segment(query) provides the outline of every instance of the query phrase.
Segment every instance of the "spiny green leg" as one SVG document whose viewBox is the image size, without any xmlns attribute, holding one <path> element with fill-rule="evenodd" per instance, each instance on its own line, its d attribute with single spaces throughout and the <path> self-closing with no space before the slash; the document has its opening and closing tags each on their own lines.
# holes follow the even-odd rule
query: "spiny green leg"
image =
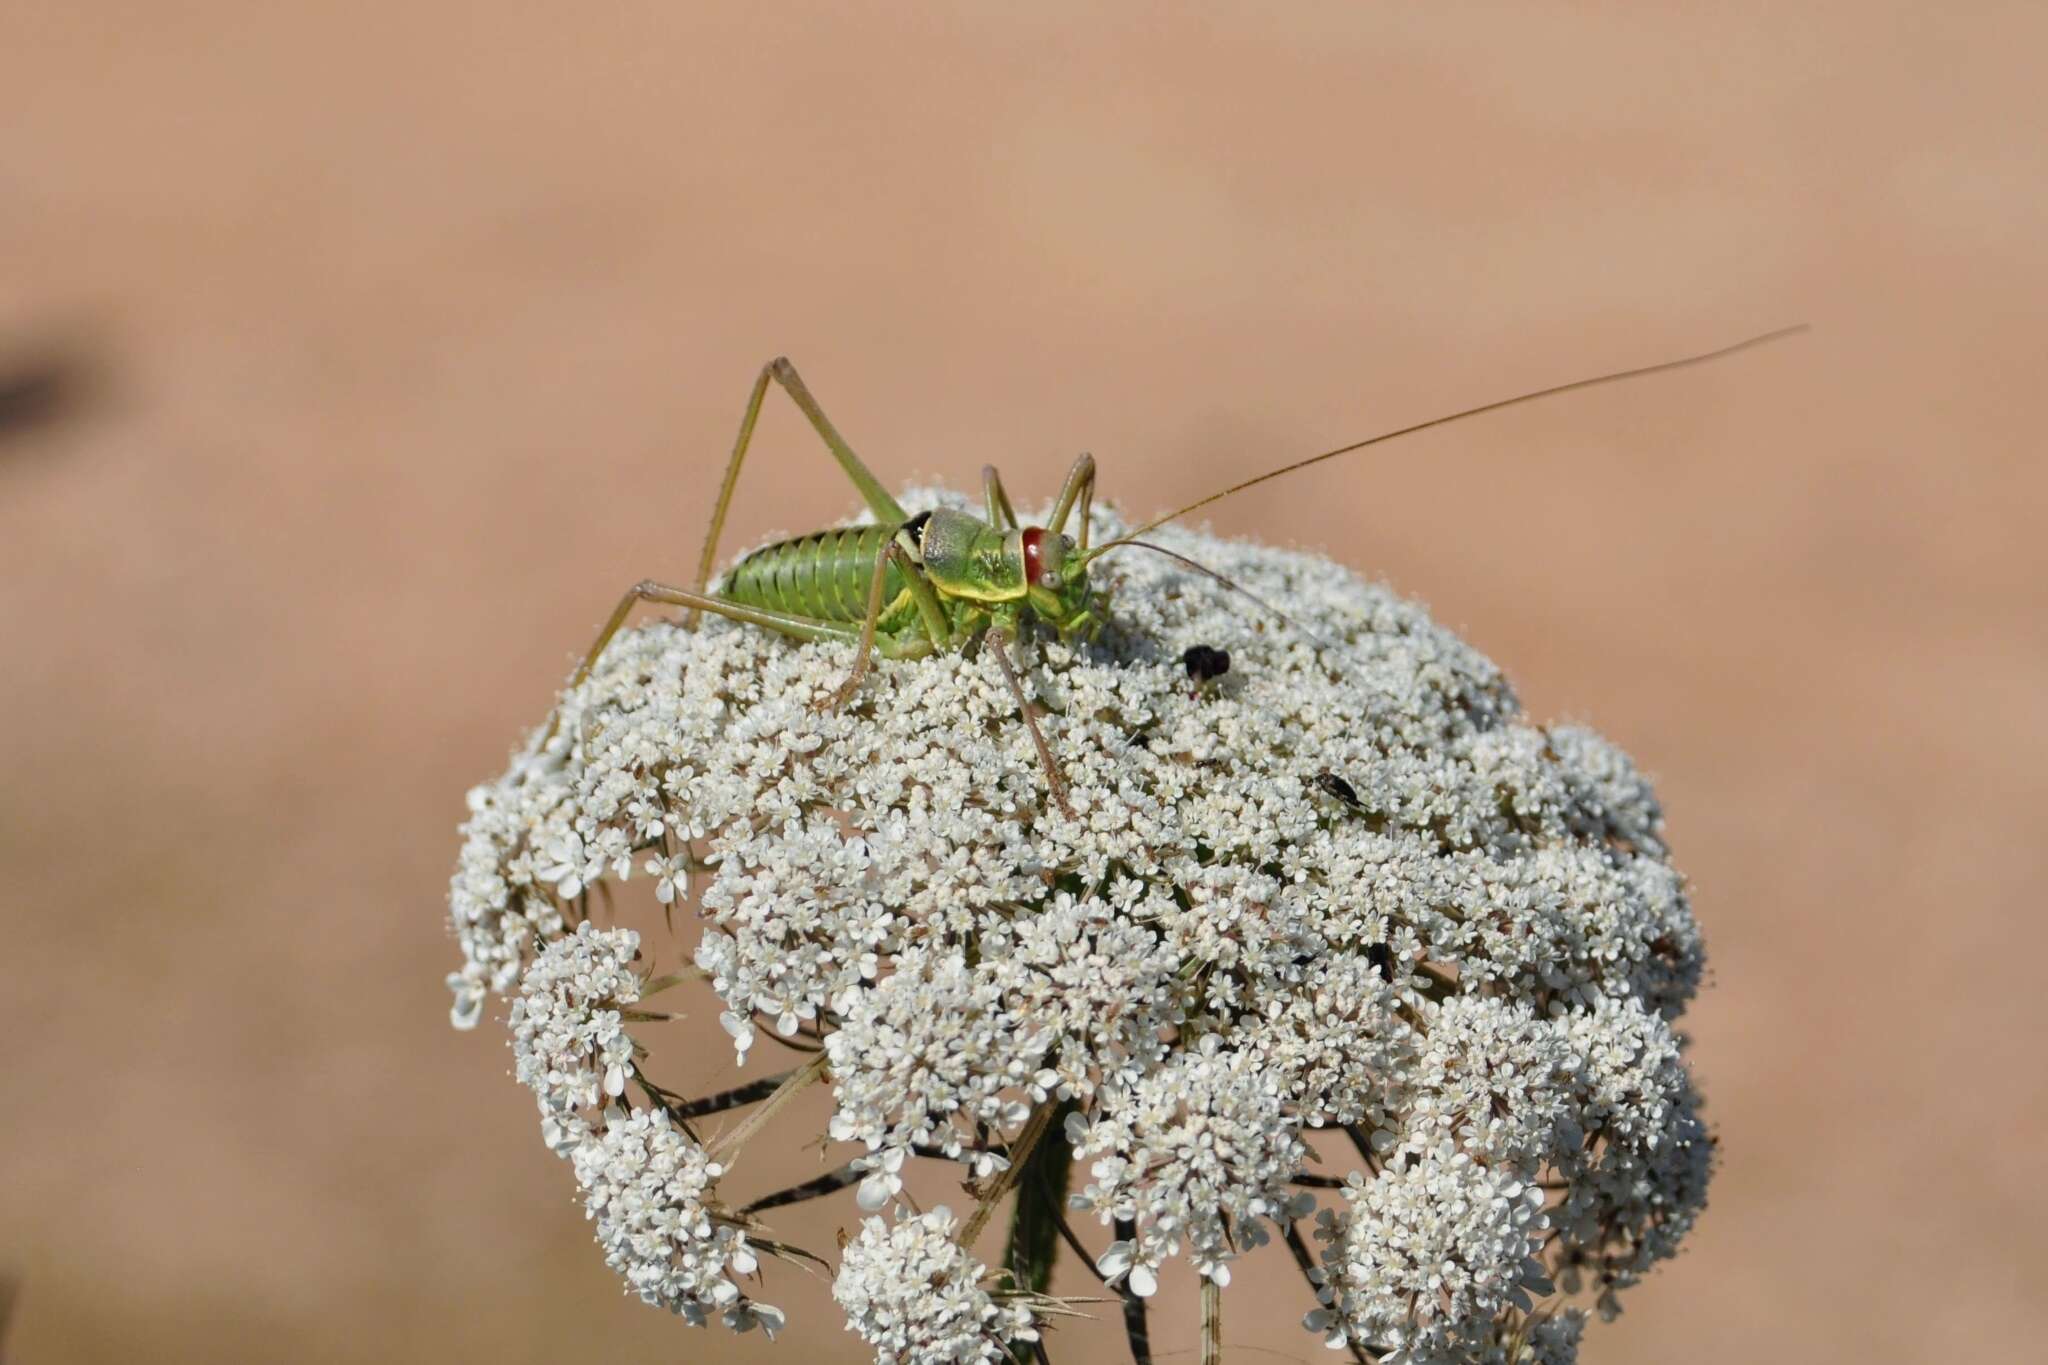
<svg viewBox="0 0 2048 1365">
<path fill-rule="evenodd" d="M 752 388 L 714 506 L 693 585 L 697 592 L 707 592 L 715 565 L 717 547 L 743 462 L 751 441 L 772 373 L 772 365 L 763 367 Z M 693 610 L 686 617 L 687 624 L 695 627 L 698 613 Z"/>
<path fill-rule="evenodd" d="M 702 610 L 763 627 L 803 640 L 852 639 L 856 629 L 850 625 L 738 604 L 714 596 L 686 591 L 645 579 L 627 591 L 570 680 L 568 687 L 571 691 L 588 679 L 602 653 L 624 624 L 634 605 L 644 600 L 686 607 L 694 612 Z M 541 742 L 544 746 L 559 729 L 561 711 L 559 705 Z"/>
<path fill-rule="evenodd" d="M 1007 645 L 1014 637 L 1012 626 L 1001 624 L 990 629 L 984 637 L 986 644 L 994 655 L 1016 701 L 1045 771 L 1050 792 L 1062 812 L 1072 818 L 1073 812 L 1066 798 L 1066 788 L 1053 755 L 1036 722 L 1031 705 L 1023 690 L 1017 673 L 1008 656 Z"/>
<path fill-rule="evenodd" d="M 1101 633 L 1104 623 L 1099 613 L 1092 607 L 1058 624 L 1057 630 L 1062 639 L 1076 637 L 1092 643 Z"/>
<path fill-rule="evenodd" d="M 1013 506 L 1003 486 L 1000 475 L 995 466 L 985 465 L 982 471 L 988 520 L 991 525 L 1001 529 L 1016 529 L 1020 523 Z"/>
<path fill-rule="evenodd" d="M 848 678 L 834 694 L 816 704 L 818 709 L 829 710 L 844 706 L 856 693 L 868 667 L 882 609 L 887 571 L 892 561 L 898 565 L 917 605 L 926 634 L 924 638 L 893 642 L 887 647 L 891 657 L 920 657 L 946 644 L 950 631 L 935 593 L 924 579 L 922 571 L 900 544 L 892 539 L 878 556 L 871 581 L 865 616 L 859 629 L 854 662 Z"/>
<path fill-rule="evenodd" d="M 908 519 L 906 513 L 862 462 L 823 412 L 790 362 L 783 356 L 766 363 L 753 385 L 713 512 L 693 588 L 700 594 L 707 592 L 716 563 L 718 541 L 771 379 L 780 384 L 811 423 L 881 524 L 896 526 Z M 694 608 L 686 619 L 694 625 L 697 616 Z"/>
<path fill-rule="evenodd" d="M 1061 534 L 1078 499 L 1080 515 L 1080 523 L 1076 540 L 1079 548 L 1085 550 L 1088 545 L 1088 519 L 1097 468 L 1091 454 L 1083 453 L 1077 459 L 1064 482 L 1046 529 L 1053 535 Z"/>
</svg>

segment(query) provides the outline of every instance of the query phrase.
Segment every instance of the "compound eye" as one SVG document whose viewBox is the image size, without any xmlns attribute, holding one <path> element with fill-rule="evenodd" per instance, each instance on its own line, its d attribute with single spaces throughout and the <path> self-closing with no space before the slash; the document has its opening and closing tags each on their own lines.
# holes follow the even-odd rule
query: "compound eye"
<svg viewBox="0 0 2048 1365">
<path fill-rule="evenodd" d="M 1042 553 L 1043 528 L 1027 527 L 1022 530 L 1020 538 L 1025 582 L 1044 584 L 1047 570 Z"/>
</svg>

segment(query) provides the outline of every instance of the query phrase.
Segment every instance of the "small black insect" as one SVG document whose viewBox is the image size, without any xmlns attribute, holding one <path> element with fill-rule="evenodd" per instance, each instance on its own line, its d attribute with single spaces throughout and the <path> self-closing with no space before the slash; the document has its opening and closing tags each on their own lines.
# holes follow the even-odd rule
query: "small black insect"
<svg viewBox="0 0 2048 1365">
<path fill-rule="evenodd" d="M 1361 807 L 1361 803 L 1355 791 L 1345 779 L 1329 771 L 1322 771 L 1314 779 L 1314 785 L 1326 794 L 1355 809 Z"/>
<path fill-rule="evenodd" d="M 1203 684 L 1228 673 L 1230 666 L 1230 656 L 1228 651 L 1204 645 L 1194 645 L 1183 653 L 1183 664 L 1189 676 L 1198 688 Z"/>
<path fill-rule="evenodd" d="M 1394 959 L 1390 947 L 1384 943 L 1374 943 L 1367 948 L 1366 957 L 1369 963 L 1378 970 L 1384 981 L 1390 984 L 1394 981 Z"/>
</svg>

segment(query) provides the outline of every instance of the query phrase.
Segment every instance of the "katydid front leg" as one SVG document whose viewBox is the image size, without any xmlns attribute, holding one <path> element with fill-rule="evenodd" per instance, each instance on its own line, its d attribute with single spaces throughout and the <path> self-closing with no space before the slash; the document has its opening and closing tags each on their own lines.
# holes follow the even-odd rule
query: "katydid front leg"
<svg viewBox="0 0 2048 1365">
<path fill-rule="evenodd" d="M 1062 812 L 1070 818 L 1075 815 L 1066 797 L 1066 787 L 1050 748 L 1036 722 L 1032 707 L 1021 686 L 1019 677 L 1008 656 L 1007 645 L 1014 637 L 1013 628 L 1006 624 L 1000 624 L 991 628 L 984 637 L 988 647 L 994 655 L 1015 699 L 1046 774 L 1049 792 Z"/>
<path fill-rule="evenodd" d="M 993 464 L 983 466 L 982 475 L 984 487 L 984 497 L 989 525 L 1003 529 L 1015 529 L 1021 524 L 1003 485 L 999 471 Z"/>
<path fill-rule="evenodd" d="M 1048 533 L 1056 536 L 1062 534 L 1069 516 L 1075 509 L 1078 500 L 1079 520 L 1078 533 L 1075 538 L 1079 549 L 1085 551 L 1089 543 L 1089 517 L 1096 474 L 1096 466 L 1091 454 L 1083 453 L 1076 460 L 1063 484 L 1046 529 Z"/>
<path fill-rule="evenodd" d="M 925 637 L 887 641 L 883 649 L 892 658 L 922 657 L 947 644 L 951 632 L 938 597 L 907 550 L 893 539 L 877 557 L 851 672 L 834 694 L 813 704 L 817 710 L 835 710 L 847 704 L 855 696 L 869 665 L 882 608 L 888 567 L 897 564 L 919 610 Z"/>
</svg>

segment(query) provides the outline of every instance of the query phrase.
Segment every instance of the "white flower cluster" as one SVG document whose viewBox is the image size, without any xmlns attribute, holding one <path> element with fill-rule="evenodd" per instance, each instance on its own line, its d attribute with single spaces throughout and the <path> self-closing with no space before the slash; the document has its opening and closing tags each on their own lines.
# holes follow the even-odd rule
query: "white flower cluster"
<svg viewBox="0 0 2048 1365">
<path fill-rule="evenodd" d="M 601 1135 L 576 1146 L 571 1159 L 608 1263 L 646 1303 L 671 1310 L 697 1326 L 713 1311 L 737 1331 L 759 1325 L 771 1334 L 783 1325 L 780 1310 L 747 1299 L 731 1276 L 753 1274 L 758 1264 L 744 1234 L 717 1215 L 713 1191 L 723 1168 L 658 1110 L 612 1114 Z"/>
<path fill-rule="evenodd" d="M 876 1209 L 901 1188 L 899 1173 L 905 1156 L 916 1146 L 934 1147 L 950 1158 L 959 1158 L 979 1127 L 1015 1127 L 1030 1113 L 1017 1089 L 1036 1073 L 1044 1048 L 1034 1037 L 1018 1037 L 993 973 L 972 970 L 961 952 L 918 945 L 901 953 L 891 974 L 872 987 L 848 989 L 835 999 L 836 1028 L 827 1041 L 838 1107 L 827 1132 L 836 1141 L 862 1141 L 872 1155 L 861 1202 Z"/>
<path fill-rule="evenodd" d="M 1029 1084 L 1034 1099 L 1092 1097 L 1101 1082 L 1132 1082 L 1166 1058 L 1165 1031 L 1180 1022 L 1182 1003 L 1175 979 L 1180 960 L 1150 924 L 1172 904 L 1133 878 L 1118 881 L 1103 898 L 1085 900 L 1060 892 L 1035 915 L 992 922 L 982 936 L 981 951 L 1009 1019 L 1027 1022 L 1035 1043 L 1047 1049 L 1047 1063 Z"/>
<path fill-rule="evenodd" d="M 1503 1170 L 1482 1165 L 1447 1143 L 1412 1162 L 1368 1181 L 1354 1173 L 1344 1191 L 1345 1209 L 1320 1214 L 1317 1231 L 1326 1243 L 1321 1274 L 1323 1308 L 1308 1315 L 1308 1325 L 1336 1346 L 1352 1340 L 1395 1362 L 1455 1362 L 1476 1355 L 1508 1308 L 1533 1309 L 1530 1291 L 1549 1292 L 1544 1266 L 1534 1258 L 1547 1225 L 1542 1190 Z"/>
<path fill-rule="evenodd" d="M 1013 1295 L 997 1297 L 981 1284 L 987 1271 L 954 1240 L 958 1227 L 952 1212 L 942 1205 L 921 1216 L 905 1216 L 891 1226 L 878 1217 L 865 1220 L 860 1235 L 847 1245 L 833 1288 L 834 1297 L 847 1316 L 848 1327 L 876 1349 L 876 1365 L 991 1365 L 1012 1360 L 1007 1344 L 1038 1338 L 1030 1305 Z"/>
<path fill-rule="evenodd" d="M 1265 1241 L 1264 1219 L 1304 1212 L 1314 1202 L 1302 1195 L 1300 1209 L 1289 1183 L 1305 1163 L 1306 1149 L 1286 1108 L 1280 1074 L 1261 1067 L 1257 1053 L 1225 1047 L 1219 1035 L 1210 1034 L 1133 1082 L 1107 1087 L 1093 1123 L 1074 1112 L 1066 1124 L 1075 1157 L 1095 1157 L 1092 1182 L 1074 1198 L 1074 1204 L 1135 1225 L 1135 1239 L 1112 1243 L 1097 1265 L 1112 1281 L 1128 1275 L 1133 1291 L 1148 1298 L 1155 1289 L 1160 1263 L 1179 1252 L 1184 1238 L 1197 1271 L 1223 1285 L 1229 1282 L 1228 1262 L 1244 1247 Z"/>
<path fill-rule="evenodd" d="M 758 1261 L 739 1226 L 718 1207 L 714 1188 L 724 1169 L 662 1110 L 631 1110 L 613 1102 L 594 1127 L 587 1111 L 623 1096 L 637 1043 L 625 1029 L 620 1008 L 638 1001 L 643 982 L 630 966 L 638 954 L 639 936 L 628 928 L 598 929 L 587 920 L 540 951 L 526 971 L 509 1014 L 516 1075 L 538 1097 L 546 1145 L 571 1162 L 606 1260 L 642 1299 L 701 1325 L 712 1313 L 737 1331 L 760 1325 L 772 1332 L 783 1324 L 779 1309 L 749 1300 L 733 1277 L 755 1273 Z"/>
<path fill-rule="evenodd" d="M 1430 1011 L 1426 1036 L 1406 1074 L 1404 1090 L 1409 1098 L 1402 1150 L 1420 1155 L 1449 1141 L 1482 1160 L 1506 1170 L 1534 1172 L 1553 1156 L 1560 1142 L 1576 1137 L 1570 1080 L 1574 1064 L 1567 1035 L 1525 1003 L 1471 996 L 1450 997 Z"/>
<path fill-rule="evenodd" d="M 1306 1125 L 1381 1125 L 1394 1123 L 1391 1106 L 1401 1092 L 1400 1078 L 1416 1044 L 1404 1003 L 1413 992 L 1405 981 L 1398 988 L 1390 954 L 1377 962 L 1365 954 L 1334 950 L 1303 965 L 1295 989 L 1264 999 L 1256 1013 L 1239 1016 L 1238 1029 L 1246 1046 L 1257 1054 L 1260 1068 L 1282 1089 L 1288 1105 Z"/>
<path fill-rule="evenodd" d="M 1669 1024 L 1632 1001 L 1620 1001 L 1569 1017 L 1564 1024 L 1581 1061 L 1574 1089 L 1576 1110 L 1564 1132 L 1584 1135 L 1581 1142 L 1560 1157 L 1558 1174 L 1569 1182 L 1565 1200 L 1553 1216 L 1563 1234 L 1562 1280 L 1575 1291 L 1583 1273 L 1591 1276 L 1598 1289 L 1600 1308 L 1610 1316 L 1618 1310 L 1615 1292 L 1635 1283 L 1656 1263 L 1675 1254 L 1704 1205 L 1713 1156 L 1712 1139 L 1697 1114 L 1698 1099 Z"/>
<path fill-rule="evenodd" d="M 835 1101 L 828 1137 L 851 1144 L 863 1208 L 903 1204 L 906 1162 L 940 1156 L 991 1178 L 1035 1111 L 1069 1110 L 1044 1139 L 1073 1147 L 1075 1205 L 1125 1229 L 1097 1262 L 1106 1275 L 1147 1294 L 1176 1257 L 1221 1284 L 1234 1258 L 1305 1215 L 1320 1180 L 1306 1166 L 1356 1153 L 1360 1167 L 1324 1210 L 1319 1329 L 1334 1340 L 1419 1360 L 1571 1360 L 1582 1317 L 1538 1296 L 1587 1286 L 1603 1304 L 1676 1248 L 1703 1204 L 1712 1152 L 1673 1027 L 1701 979 L 1701 945 L 1650 789 L 1625 756 L 1586 729 L 1531 723 L 1494 666 L 1409 604 L 1321 559 L 1166 528 L 1150 537 L 1280 605 L 1306 630 L 1284 626 L 1173 562 L 1132 548 L 1094 566 L 1111 625 L 1092 646 L 1034 638 L 1016 652 L 1066 779 L 1071 815 L 1054 802 L 998 665 L 985 649 L 877 665 L 850 706 L 820 711 L 852 663 L 843 643 L 801 643 L 711 616 L 694 629 L 657 621 L 621 633 L 542 739 L 472 800 L 450 906 L 464 966 L 451 977 L 457 1025 L 474 1024 L 487 993 L 521 988 L 513 1019 L 519 1066 L 586 1181 L 607 1253 L 641 1292 L 697 1321 L 712 1309 L 764 1321 L 730 1281 L 753 1266 L 742 1235 L 710 1212 L 717 1167 L 662 1112 L 619 1109 L 635 1052 L 617 1011 L 636 997 L 629 935 L 588 925 L 607 888 L 645 877 L 663 906 L 695 909 L 695 956 L 743 1058 L 765 1028 L 803 1047 L 822 1041 Z M 887 1360 L 994 1359 L 928 1343 L 1020 1339 L 1009 1322 L 986 1329 L 979 1268 L 929 1216 L 867 1223 L 841 1270 L 841 1303 Z M 1181 653 L 1196 644 L 1230 651 L 1229 673 L 1192 686 Z M 958 1291 L 952 1306 L 911 1304 L 913 1262 Z M 577 1115 L 610 1101 L 601 1131 Z"/>
<path fill-rule="evenodd" d="M 555 941 L 540 953 L 525 974 L 509 1015 L 517 1078 L 535 1092 L 544 1113 L 556 1114 L 598 1106 L 602 1098 L 622 1096 L 635 1045 L 623 1026 L 620 1007 L 638 1001 L 641 982 L 629 965 L 638 953 L 638 935 L 629 929 L 598 930 L 587 920 L 573 933 Z"/>
</svg>

